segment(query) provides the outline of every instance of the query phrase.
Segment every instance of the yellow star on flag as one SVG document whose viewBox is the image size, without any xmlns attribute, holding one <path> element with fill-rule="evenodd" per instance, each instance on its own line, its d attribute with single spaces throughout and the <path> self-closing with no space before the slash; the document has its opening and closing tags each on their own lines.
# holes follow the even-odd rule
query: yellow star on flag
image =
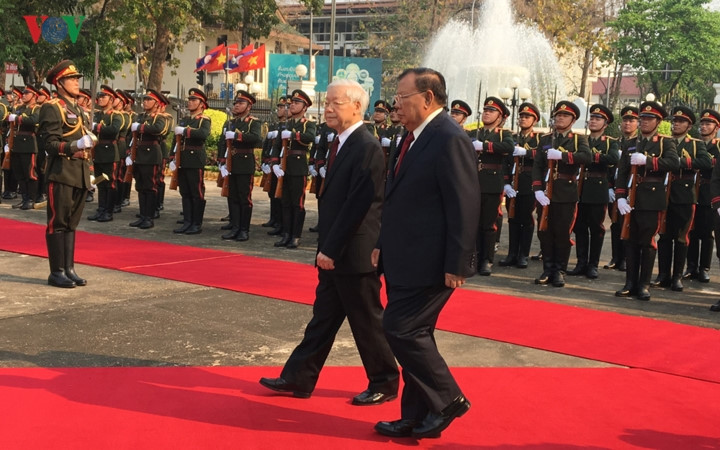
<svg viewBox="0 0 720 450">
<path fill-rule="evenodd" d="M 248 60 L 248 64 L 249 66 L 253 66 L 257 64 L 257 61 L 258 57 L 256 56 L 251 56 Z"/>
<path fill-rule="evenodd" d="M 226 59 L 226 54 L 223 52 L 218 56 L 217 61 L 219 63 L 222 65 L 225 63 Z"/>
</svg>

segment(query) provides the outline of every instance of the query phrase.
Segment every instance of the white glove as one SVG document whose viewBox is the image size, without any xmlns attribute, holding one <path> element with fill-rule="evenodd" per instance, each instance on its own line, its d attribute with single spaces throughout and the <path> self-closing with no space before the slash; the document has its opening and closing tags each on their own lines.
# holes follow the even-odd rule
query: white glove
<svg viewBox="0 0 720 450">
<path fill-rule="evenodd" d="M 391 141 L 389 138 L 383 137 L 381 140 L 381 146 L 384 147 L 390 147 L 391 143 Z"/>
<path fill-rule="evenodd" d="M 8 122 L 10 122 L 11 123 L 16 121 L 17 115 L 15 114 L 9 114 L 8 117 Z"/>
<path fill-rule="evenodd" d="M 512 187 L 513 186 L 509 184 L 505 184 L 503 189 L 505 194 L 508 198 L 514 198 L 516 197 L 517 193 Z"/>
<path fill-rule="evenodd" d="M 641 153 L 633 153 L 631 156 L 631 165 L 646 165 L 647 163 L 647 156 Z"/>
<path fill-rule="evenodd" d="M 310 175 L 315 177 L 319 174 L 318 173 L 315 168 L 314 165 L 310 165 L 308 166 L 308 170 L 310 174 Z"/>
<path fill-rule="evenodd" d="M 133 162 L 131 156 L 127 156 L 125 160 L 127 168 L 128 167 L 133 165 Z"/>
<path fill-rule="evenodd" d="M 272 131 L 268 132 L 268 136 L 266 136 L 270 139 L 275 139 L 277 137 L 278 133 L 277 129 Z"/>
<path fill-rule="evenodd" d="M 8 144 L 5 144 L 4 147 L 4 153 L 8 153 L 9 152 L 9 148 Z"/>
<path fill-rule="evenodd" d="M 281 134 L 281 139 L 290 139 L 292 135 L 292 132 L 289 130 L 283 130 Z"/>
<path fill-rule="evenodd" d="M 174 172 L 176 170 L 177 166 L 174 160 L 172 160 L 171 162 L 170 160 L 169 167 L 172 172 Z"/>
<path fill-rule="evenodd" d="M 225 134 L 225 139 L 228 140 L 234 140 L 236 137 L 236 132 L 232 131 L 226 131 Z"/>
<path fill-rule="evenodd" d="M 325 166 L 322 166 L 319 170 L 319 174 L 323 179 L 324 177 L 325 179 L 327 170 Z"/>
<path fill-rule="evenodd" d="M 185 127 L 177 126 L 176 126 L 174 131 L 176 135 L 182 135 L 184 134 L 186 129 Z"/>
<path fill-rule="evenodd" d="M 615 202 L 616 198 L 614 189 L 613 188 L 609 188 L 608 191 L 609 197 L 609 201 L 610 203 Z"/>
<path fill-rule="evenodd" d="M 720 208 L 718 208 L 717 211 L 720 216 Z"/>
<path fill-rule="evenodd" d="M 83 150 L 81 149 L 91 148 L 93 145 L 93 139 L 88 135 L 83 135 L 77 142 L 77 148 Z"/>
<path fill-rule="evenodd" d="M 319 144 L 320 140 L 320 136 L 318 135 L 316 136 L 315 137 L 315 141 L 314 139 L 315 144 Z"/>
<path fill-rule="evenodd" d="M 544 206 L 548 206 L 550 203 L 550 199 L 546 196 L 545 192 L 541 190 L 537 190 L 534 194 L 537 201 L 540 205 Z"/>
<path fill-rule="evenodd" d="M 280 166 L 281 165 L 273 165 L 272 169 L 275 175 L 279 178 L 279 177 L 283 177 L 285 173 L 284 172 Z"/>
<path fill-rule="evenodd" d="M 631 212 L 633 208 L 630 206 L 625 198 L 618 198 L 617 201 L 618 211 L 621 215 L 625 215 Z"/>
<path fill-rule="evenodd" d="M 551 148 L 547 150 L 547 159 L 550 160 L 561 160 L 562 158 L 562 151 L 552 148 Z"/>
<path fill-rule="evenodd" d="M 334 139 L 335 135 L 336 134 L 331 132 L 331 133 L 328 134 L 327 138 L 328 142 L 332 142 Z"/>
<path fill-rule="evenodd" d="M 477 152 L 481 152 L 483 149 L 483 145 L 482 141 L 474 140 L 476 141 L 472 141 L 473 146 L 474 148 Z"/>
<path fill-rule="evenodd" d="M 268 174 L 271 172 L 271 168 L 270 167 L 267 163 L 263 163 L 262 165 L 261 163 L 261 169 L 264 174 Z"/>
<path fill-rule="evenodd" d="M 97 123 L 96 122 L 92 122 L 92 129 L 94 129 L 97 125 Z"/>
<path fill-rule="evenodd" d="M 137 122 L 133 122 L 131 126 L 131 131 L 137 131 L 137 130 L 140 125 L 141 124 Z"/>
<path fill-rule="evenodd" d="M 527 154 L 527 150 L 523 147 L 517 146 L 516 145 L 513 152 L 513 156 L 517 156 L 521 157 L 526 155 Z"/>
<path fill-rule="evenodd" d="M 224 165 L 224 164 L 220 166 L 220 172 L 223 178 L 229 175 L 229 171 L 227 170 L 226 165 Z"/>
<path fill-rule="evenodd" d="M 399 134 L 396 138 L 396 146 L 399 145 L 401 140 L 402 140 L 402 136 L 400 135 Z"/>
</svg>

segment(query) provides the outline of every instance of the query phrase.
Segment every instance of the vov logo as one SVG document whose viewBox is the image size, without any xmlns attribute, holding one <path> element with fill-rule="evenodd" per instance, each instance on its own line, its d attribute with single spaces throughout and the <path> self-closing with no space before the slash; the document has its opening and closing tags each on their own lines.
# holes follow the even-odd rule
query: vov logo
<svg viewBox="0 0 720 450">
<path fill-rule="evenodd" d="M 66 16 L 56 17 L 27 15 L 29 16 L 23 16 L 26 22 L 33 41 L 37 45 L 41 36 L 47 42 L 51 44 L 58 44 L 65 40 L 68 35 L 72 43 L 76 42 L 79 33 L 86 16 Z"/>
</svg>

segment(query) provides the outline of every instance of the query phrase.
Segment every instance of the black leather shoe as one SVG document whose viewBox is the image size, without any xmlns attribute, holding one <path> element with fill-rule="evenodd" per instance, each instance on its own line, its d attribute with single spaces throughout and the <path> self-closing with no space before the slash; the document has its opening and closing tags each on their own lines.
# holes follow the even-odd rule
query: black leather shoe
<svg viewBox="0 0 720 450">
<path fill-rule="evenodd" d="M 621 260 L 616 266 L 615 269 L 622 272 L 625 272 L 627 267 L 626 265 L 626 261 L 625 260 Z"/>
<path fill-rule="evenodd" d="M 291 239 L 289 235 L 290 234 L 285 234 L 281 239 L 281 240 L 274 243 L 274 246 L 277 247 L 283 247 L 287 246 Z"/>
<path fill-rule="evenodd" d="M 232 229 L 231 227 L 231 231 L 227 233 L 222 235 L 221 238 L 224 240 L 229 240 L 236 239 L 240 231 L 239 228 Z"/>
<path fill-rule="evenodd" d="M 122 207 L 130 206 L 129 205 L 130 203 L 129 199 L 125 198 L 127 199 L 123 199 L 120 205 Z"/>
<path fill-rule="evenodd" d="M 454 419 L 463 415 L 469 410 L 471 406 L 470 402 L 466 400 L 464 396 L 459 396 L 449 405 L 438 414 L 431 412 L 425 417 L 420 425 L 413 428 L 411 436 L 417 438 L 435 438 L 440 436 L 441 432 L 447 428 Z"/>
<path fill-rule="evenodd" d="M 202 229 L 200 225 L 193 224 L 189 229 L 185 231 L 185 234 L 188 235 L 200 234 L 202 231 Z"/>
<path fill-rule="evenodd" d="M 13 204 L 11 208 L 14 209 L 21 209 L 25 202 L 23 201 L 18 202 L 20 203 Z"/>
<path fill-rule="evenodd" d="M 267 388 L 277 392 L 283 392 L 292 393 L 293 396 L 297 398 L 310 398 L 311 392 L 304 391 L 280 377 L 276 378 L 268 378 L 262 377 L 259 381 L 260 384 Z"/>
<path fill-rule="evenodd" d="M 562 272 L 556 272 L 554 275 L 553 279 L 552 284 L 554 287 L 564 287 L 565 285 L 564 273 Z"/>
<path fill-rule="evenodd" d="M 671 279 L 669 275 L 660 273 L 655 280 L 650 283 L 650 286 L 655 287 L 662 287 L 666 288 L 671 286 Z"/>
<path fill-rule="evenodd" d="M 492 264 L 487 260 L 483 260 L 480 265 L 478 269 L 478 274 L 482 276 L 490 276 L 492 272 Z"/>
<path fill-rule="evenodd" d="M 290 249 L 294 249 L 299 247 L 300 238 L 293 238 L 287 243 L 286 248 Z"/>
<path fill-rule="evenodd" d="M 268 228 L 275 228 L 275 223 L 272 219 L 267 222 L 262 224 L 261 227 Z"/>
<path fill-rule="evenodd" d="M 161 210 L 157 209 L 154 211 L 153 218 L 154 219 L 159 219 L 160 217 L 160 211 Z"/>
<path fill-rule="evenodd" d="M 637 293 L 637 289 L 634 285 L 628 284 L 626 283 L 621 289 L 615 292 L 615 296 L 620 297 L 630 297 L 636 294 Z"/>
<path fill-rule="evenodd" d="M 698 277 L 698 273 L 697 271 L 688 269 L 688 270 L 683 273 L 682 278 L 685 279 L 694 279 Z"/>
<path fill-rule="evenodd" d="M 716 312 L 720 311 L 720 301 L 718 301 L 718 302 L 710 306 L 712 307 L 708 308 L 710 309 L 710 311 Z"/>
<path fill-rule="evenodd" d="M 513 266 L 517 264 L 519 260 L 509 255 L 508 256 L 502 259 L 498 262 L 499 266 L 504 267 Z"/>
<path fill-rule="evenodd" d="M 117 214 L 122 212 L 122 207 L 119 205 L 115 205 L 113 209 L 113 213 Z"/>
<path fill-rule="evenodd" d="M 638 290 L 636 298 L 639 300 L 644 301 L 649 301 L 651 297 L 650 293 L 647 286 L 641 286 Z"/>
<path fill-rule="evenodd" d="M 542 285 L 546 285 L 551 283 L 553 278 L 551 272 L 543 272 L 539 277 L 535 279 L 535 284 Z"/>
<path fill-rule="evenodd" d="M 352 404 L 359 406 L 365 406 L 378 405 L 384 403 L 384 402 L 393 400 L 397 398 L 397 394 L 387 394 L 378 392 L 374 392 L 368 389 L 357 395 L 352 399 Z"/>
<path fill-rule="evenodd" d="M 21 210 L 29 210 L 34 209 L 34 202 L 32 201 L 26 201 L 25 203 L 24 201 L 21 207 Z"/>
<path fill-rule="evenodd" d="M 311 232 L 318 232 L 319 230 L 318 226 L 316 225 L 317 226 L 310 227 L 309 230 Z"/>
<path fill-rule="evenodd" d="M 536 255 L 534 255 L 529 258 L 532 260 L 537 261 L 542 260 L 542 252 L 540 252 Z"/>
<path fill-rule="evenodd" d="M 525 256 L 520 256 L 518 259 L 516 266 L 517 268 L 524 269 L 528 267 L 528 258 Z"/>
<path fill-rule="evenodd" d="M 129 224 L 130 227 L 138 227 L 146 220 L 142 217 L 138 218 L 140 219 L 134 221 Z"/>
<path fill-rule="evenodd" d="M 683 286 L 681 277 L 673 277 L 671 283 L 671 290 L 674 291 L 679 292 L 683 291 L 684 286 Z"/>
<path fill-rule="evenodd" d="M 708 269 L 699 269 L 697 276 L 697 280 L 702 283 L 708 283 L 710 280 L 709 273 Z"/>
<path fill-rule="evenodd" d="M 143 229 L 147 229 L 152 228 L 154 227 L 154 223 L 153 220 L 149 219 L 144 219 L 143 222 L 138 225 L 138 228 Z"/>
<path fill-rule="evenodd" d="M 249 233 L 246 231 L 239 231 L 235 239 L 237 241 L 243 242 L 249 240 Z"/>
<path fill-rule="evenodd" d="M 64 272 L 59 271 L 57 272 L 52 272 L 48 279 L 48 285 L 63 288 L 75 288 L 76 286 L 75 282 L 70 279 L 66 276 Z"/>
<path fill-rule="evenodd" d="M 597 267 L 592 266 L 588 266 L 586 274 L 587 279 L 597 279 L 599 275 Z"/>
<path fill-rule="evenodd" d="M 191 227 L 191 223 L 180 222 L 184 225 L 181 227 L 177 228 L 173 230 L 173 233 L 179 234 L 183 234 Z"/>
<path fill-rule="evenodd" d="M 576 267 L 566 273 L 570 276 L 586 275 L 587 271 L 587 265 L 583 264 L 577 264 Z"/>
<path fill-rule="evenodd" d="M 96 211 L 95 213 L 87 217 L 87 220 L 94 221 L 98 220 L 101 215 L 102 215 L 102 211 Z"/>
<path fill-rule="evenodd" d="M 603 269 L 615 269 L 617 265 L 615 260 L 614 259 L 610 259 L 612 260 L 607 264 L 603 266 Z"/>
<path fill-rule="evenodd" d="M 412 436 L 412 430 L 417 424 L 416 420 L 406 419 L 401 419 L 394 421 L 382 421 L 377 423 L 374 428 L 376 432 L 385 436 L 394 437 L 408 437 Z"/>
<path fill-rule="evenodd" d="M 220 230 L 226 231 L 228 230 L 232 230 L 233 228 L 233 224 L 232 226 L 231 222 L 220 227 Z"/>
<path fill-rule="evenodd" d="M 282 227 L 278 226 L 279 227 L 276 227 L 272 230 L 267 232 L 267 234 L 272 236 L 279 235 L 282 233 Z"/>
<path fill-rule="evenodd" d="M 102 222 L 100 223 L 112 221 L 114 216 L 106 211 L 97 219 L 97 222 Z"/>
</svg>

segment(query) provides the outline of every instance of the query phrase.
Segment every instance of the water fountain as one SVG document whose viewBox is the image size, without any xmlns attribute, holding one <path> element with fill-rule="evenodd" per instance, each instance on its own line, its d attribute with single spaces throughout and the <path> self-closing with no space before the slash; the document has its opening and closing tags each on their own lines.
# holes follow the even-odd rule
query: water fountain
<svg viewBox="0 0 720 450">
<path fill-rule="evenodd" d="M 519 88 L 530 88 L 531 96 L 529 100 L 538 106 L 546 119 L 550 111 L 553 98 L 556 94 L 558 100 L 565 98 L 563 74 L 552 46 L 542 33 L 536 28 L 528 25 L 516 23 L 510 0 L 484 0 L 476 27 L 464 21 L 451 20 L 435 34 L 422 65 L 438 70 L 445 76 L 451 99 L 463 99 L 474 108 L 477 103 L 480 83 L 482 84 L 482 99 L 489 95 L 500 97 L 501 90 L 510 86 L 513 78 L 520 79 Z"/>
</svg>

